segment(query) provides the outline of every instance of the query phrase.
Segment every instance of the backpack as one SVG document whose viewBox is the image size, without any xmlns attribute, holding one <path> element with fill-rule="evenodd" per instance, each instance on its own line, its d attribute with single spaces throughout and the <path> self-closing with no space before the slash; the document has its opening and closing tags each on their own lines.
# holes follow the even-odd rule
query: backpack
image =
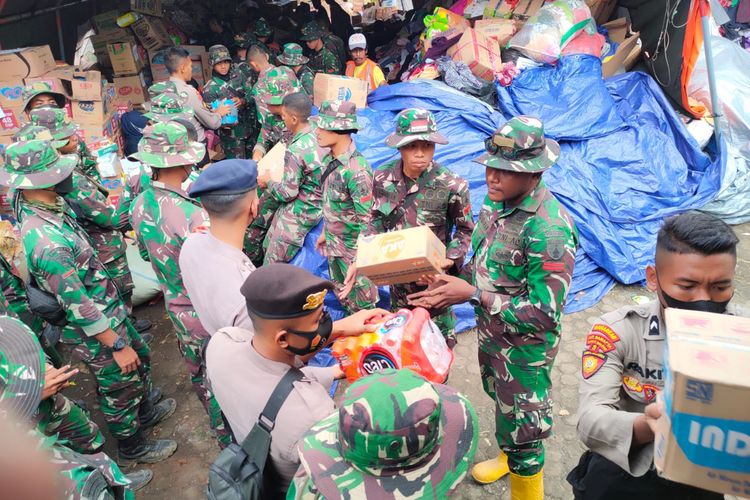
<svg viewBox="0 0 750 500">
<path fill-rule="evenodd" d="M 271 434 L 278 412 L 293 388 L 293 382 L 300 380 L 303 376 L 302 371 L 292 367 L 283 377 L 277 385 L 254 426 L 240 445 L 233 443 L 223 450 L 210 467 L 207 494 L 208 500 L 258 500 L 263 499 L 264 471 L 271 443 Z"/>
</svg>

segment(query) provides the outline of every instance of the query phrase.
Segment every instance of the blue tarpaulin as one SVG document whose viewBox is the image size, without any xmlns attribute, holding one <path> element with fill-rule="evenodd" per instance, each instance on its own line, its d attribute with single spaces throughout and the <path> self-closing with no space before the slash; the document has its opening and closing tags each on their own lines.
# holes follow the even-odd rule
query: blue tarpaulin
<svg viewBox="0 0 750 500">
<path fill-rule="evenodd" d="M 590 56 L 568 56 L 556 65 L 527 69 L 507 88 L 498 86 L 499 110 L 439 82 L 427 81 L 409 82 L 380 88 L 369 96 L 368 107 L 358 114 L 363 127 L 355 137 L 357 146 L 375 168 L 396 156 L 398 152 L 385 146 L 384 139 L 394 128 L 394 118 L 399 111 L 411 107 L 426 108 L 434 113 L 441 133 L 450 139 L 450 144 L 437 146 L 435 159 L 469 181 L 474 214 L 478 214 L 485 196 L 484 167 L 471 161 L 483 151 L 483 140 L 508 118 L 521 114 L 536 115 L 545 123 L 546 133 L 560 142 L 562 152 L 558 163 L 544 175 L 547 185 L 572 214 L 578 227 L 581 242 L 566 312 L 576 312 L 596 304 L 616 281 L 628 284 L 643 281 L 645 267 L 652 260 L 656 234 L 664 217 L 690 209 L 699 208 L 715 197 L 721 184 L 722 158 L 712 160 L 701 151 L 653 80 L 644 73 L 628 73 L 602 81 L 600 60 Z M 314 230 L 294 262 L 322 275 L 326 263 L 313 249 L 318 232 Z M 459 331 L 474 325 L 473 312 L 465 305 L 458 308 Z M 329 306 L 340 309 L 334 298 Z"/>
</svg>

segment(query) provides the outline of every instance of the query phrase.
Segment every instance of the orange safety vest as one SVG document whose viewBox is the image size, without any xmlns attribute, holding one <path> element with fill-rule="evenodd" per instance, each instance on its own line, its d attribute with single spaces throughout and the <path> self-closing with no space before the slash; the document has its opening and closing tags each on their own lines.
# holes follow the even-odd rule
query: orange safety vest
<svg viewBox="0 0 750 500">
<path fill-rule="evenodd" d="M 368 91 L 373 91 L 376 87 L 374 79 L 374 68 L 378 65 L 367 57 L 364 64 L 365 68 L 364 72 L 364 76 L 361 72 L 359 78 L 368 82 Z M 346 66 L 345 75 L 349 77 L 354 77 L 355 65 L 354 61 L 348 60 Z"/>
</svg>

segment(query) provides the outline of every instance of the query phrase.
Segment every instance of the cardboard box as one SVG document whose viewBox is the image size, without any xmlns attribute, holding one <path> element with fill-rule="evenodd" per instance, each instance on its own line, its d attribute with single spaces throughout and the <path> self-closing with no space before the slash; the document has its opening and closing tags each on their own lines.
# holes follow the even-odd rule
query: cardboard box
<svg viewBox="0 0 750 500">
<path fill-rule="evenodd" d="M 630 24 L 624 17 L 607 23 L 602 26 L 608 29 L 610 38 L 619 44 L 614 56 L 602 63 L 602 75 L 604 79 L 615 75 L 621 67 L 625 71 L 629 70 L 635 63 L 641 54 L 641 48 L 639 32 L 630 33 Z"/>
<path fill-rule="evenodd" d="M 665 312 L 668 335 L 665 357 L 665 386 L 662 394 L 665 404 L 665 412 L 659 420 L 654 445 L 654 460 L 660 475 L 670 480 L 734 496 L 750 496 L 750 318 L 668 308 Z"/>
<path fill-rule="evenodd" d="M 606 23 L 609 19 L 617 6 L 617 0 L 586 0 L 586 3 L 590 10 L 593 17 L 598 25 Z"/>
<path fill-rule="evenodd" d="M 24 80 L 19 79 L 8 81 L 0 82 L 0 106 L 11 107 L 20 107 L 22 104 L 22 95 L 24 84 Z"/>
<path fill-rule="evenodd" d="M 93 127 L 106 126 L 112 114 L 112 102 L 114 99 L 114 85 L 108 84 L 103 87 L 101 100 L 88 100 L 84 101 L 75 99 L 71 101 L 73 120 L 80 125 Z"/>
<path fill-rule="evenodd" d="M 489 38 L 497 40 L 500 47 L 505 47 L 510 39 L 521 27 L 523 23 L 517 20 L 501 18 L 490 18 L 492 19 L 477 20 L 474 27 L 475 31 L 483 34 Z"/>
<path fill-rule="evenodd" d="M 115 76 L 120 76 L 135 75 L 140 72 L 144 64 L 139 54 L 138 46 L 131 42 L 116 42 L 107 45 L 107 49 L 109 57 Z"/>
<path fill-rule="evenodd" d="M 163 48 L 175 45 L 167 32 L 161 18 L 144 15 L 140 19 L 131 25 L 132 31 L 150 55 Z"/>
<path fill-rule="evenodd" d="M 318 73 L 314 79 L 314 104 L 319 107 L 324 100 L 345 100 L 353 102 L 358 109 L 366 107 L 368 91 L 366 81 L 358 79 L 341 76 Z"/>
<path fill-rule="evenodd" d="M 505 0 L 490 0 L 484 11 L 484 18 L 513 18 L 524 22 L 537 13 L 540 8 L 544 5 L 545 0 L 520 0 L 514 8 Z"/>
<path fill-rule="evenodd" d="M 11 136 L 18 132 L 22 126 L 25 119 L 23 116 L 23 110 L 20 105 L 15 107 L 0 106 L 0 136 Z"/>
<path fill-rule="evenodd" d="M 482 33 L 472 29 L 467 29 L 462 36 L 458 43 L 449 48 L 447 53 L 456 61 L 463 61 L 469 68 L 475 76 L 482 78 L 488 81 L 494 81 L 494 76 L 496 72 L 500 72 L 502 64 L 499 45 L 497 40 L 488 37 Z"/>
<path fill-rule="evenodd" d="M 24 48 L 10 50 L 0 51 L 0 80 L 7 81 L 11 81 L 40 76 L 54 69 L 56 65 L 50 47 L 47 45 L 34 47 Z"/>
<path fill-rule="evenodd" d="M 199 46 L 181 45 L 180 47 L 186 49 L 190 54 L 192 65 L 192 76 L 198 83 L 202 85 L 211 78 L 211 68 L 208 63 L 208 54 L 206 50 L 203 46 Z M 153 82 L 165 81 L 169 78 L 169 74 L 164 64 L 164 54 L 162 50 L 155 53 L 150 53 L 149 61 Z"/>
<path fill-rule="evenodd" d="M 127 42 L 135 44 L 135 38 L 126 30 L 118 28 L 117 30 L 112 32 L 94 35 L 91 39 L 97 59 L 98 63 L 102 66 L 107 68 L 111 67 L 111 64 L 108 51 L 108 45 L 113 43 L 122 42 Z"/>
<path fill-rule="evenodd" d="M 437 274 L 442 273 L 440 265 L 445 258 L 446 248 L 443 242 L 439 240 L 428 226 L 417 226 L 417 227 L 365 237 L 359 236 L 356 263 L 359 272 L 368 277 L 378 286 L 414 282 L 426 274 Z"/>
<path fill-rule="evenodd" d="M 118 12 L 117 10 L 111 10 L 100 14 L 99 14 L 91 18 L 91 22 L 97 34 L 104 34 L 116 32 L 121 29 L 117 24 Z"/>
<path fill-rule="evenodd" d="M 101 101 L 104 95 L 103 90 L 104 83 L 100 72 L 93 70 L 86 71 L 74 70 L 71 82 L 71 96 L 74 100 L 85 101 Z"/>
<path fill-rule="evenodd" d="M 144 75 L 142 73 L 134 76 L 118 77 L 113 78 L 114 90 L 114 103 L 120 103 L 141 104 L 147 101 L 146 92 L 146 84 Z"/>
<path fill-rule="evenodd" d="M 161 0 L 130 0 L 130 6 L 132 11 L 153 16 L 161 17 L 163 15 L 163 11 L 162 7 Z"/>
<path fill-rule="evenodd" d="M 270 179 L 275 182 L 280 182 L 283 177 L 285 163 L 286 145 L 282 142 L 278 142 L 273 146 L 269 152 L 264 155 L 258 163 L 258 171 L 268 175 Z"/>
</svg>

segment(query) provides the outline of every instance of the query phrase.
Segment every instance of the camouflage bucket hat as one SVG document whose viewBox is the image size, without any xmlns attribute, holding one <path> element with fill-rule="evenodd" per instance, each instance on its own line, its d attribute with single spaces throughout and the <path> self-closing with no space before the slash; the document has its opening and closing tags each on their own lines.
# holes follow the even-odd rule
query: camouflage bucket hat
<svg viewBox="0 0 750 500">
<path fill-rule="evenodd" d="M 138 145 L 138 152 L 133 155 L 136 159 L 154 168 L 168 168 L 187 165 L 194 165 L 200 162 L 205 153 L 205 147 L 202 143 L 189 140 L 188 130 L 184 125 L 174 122 L 159 122 L 144 129 L 143 136 Z"/>
<path fill-rule="evenodd" d="M 316 123 L 318 127 L 324 130 L 359 130 L 360 126 L 357 120 L 356 109 L 356 105 L 349 101 L 344 101 L 334 100 L 332 101 L 323 101 L 319 110 L 319 114 L 311 119 Z"/>
<path fill-rule="evenodd" d="M 396 370 L 388 369 L 359 379 L 348 388 L 338 411 L 313 426 L 298 446 L 301 462 L 318 491 L 326 498 L 339 498 L 341 491 L 346 490 L 352 498 L 404 497 L 415 498 L 445 498 L 464 478 L 476 452 L 478 437 L 478 422 L 476 414 L 468 400 L 449 386 L 431 383 L 409 369 Z"/>
<path fill-rule="evenodd" d="M 543 172 L 555 164 L 560 155 L 560 146 L 555 140 L 545 138 L 543 123 L 538 118 L 522 115 L 511 119 L 499 128 L 493 135 L 484 142 L 487 152 L 473 161 L 495 169 L 531 173 Z"/>
<path fill-rule="evenodd" d="M 44 140 L 30 140 L 11 144 L 5 151 L 5 162 L 0 171 L 0 185 L 21 189 L 39 189 L 48 188 L 56 185 L 70 176 L 79 159 L 76 155 L 60 155 L 50 141 Z"/>
<path fill-rule="evenodd" d="M 288 66 L 296 66 L 306 64 L 309 62 L 309 58 L 305 57 L 301 45 L 294 43 L 288 43 L 284 45 L 282 54 L 277 57 L 277 61 Z"/>
<path fill-rule="evenodd" d="M 64 146 L 68 139 L 78 131 L 79 126 L 70 121 L 66 111 L 64 109 L 44 108 L 39 108 L 30 111 L 30 118 L 32 124 L 47 128 L 51 133 L 54 140 L 57 142 L 63 141 Z"/>
<path fill-rule="evenodd" d="M 401 111 L 396 118 L 396 130 L 387 137 L 385 142 L 390 147 L 398 149 L 412 142 L 419 141 L 426 141 L 439 144 L 447 144 L 448 140 L 437 131 L 437 125 L 434 116 L 430 111 L 422 109 L 413 108 Z"/>
<path fill-rule="evenodd" d="M 158 95 L 167 92 L 177 94 L 178 92 L 177 88 L 174 82 L 167 80 L 166 81 L 158 82 L 151 85 L 148 89 L 148 94 L 152 99 Z"/>
<path fill-rule="evenodd" d="M 302 27 L 300 39 L 303 41 L 310 41 L 322 38 L 325 34 L 318 24 L 314 21 L 310 21 Z"/>
<path fill-rule="evenodd" d="M 266 37 L 272 35 L 272 30 L 268 23 L 264 18 L 259 18 L 255 23 L 253 28 L 253 32 L 255 36 L 262 37 Z"/>
<path fill-rule="evenodd" d="M 242 48 L 246 49 L 250 47 L 256 40 L 255 34 L 248 32 L 242 32 L 234 35 L 233 40 L 234 40 L 235 48 Z"/>
<path fill-rule="evenodd" d="M 231 63 L 232 59 L 231 55 L 228 49 L 223 45 L 214 45 L 209 48 L 209 64 L 212 68 L 216 64 L 225 61 L 227 61 Z"/>
<path fill-rule="evenodd" d="M 34 82 L 23 87 L 22 95 L 23 105 L 23 110 L 26 111 L 32 99 L 41 94 L 50 94 L 55 100 L 59 108 L 63 108 L 65 106 L 67 98 L 64 94 L 54 91 L 48 82 Z"/>
<path fill-rule="evenodd" d="M 273 70 L 267 74 L 269 77 L 267 81 L 263 98 L 268 105 L 281 105 L 286 96 L 296 91 L 293 82 L 284 74 L 280 73 L 276 76 L 271 72 L 276 72 L 279 70 Z"/>
<path fill-rule="evenodd" d="M 36 411 L 40 403 L 44 381 L 45 366 L 44 355 L 36 336 L 27 326 L 17 319 L 5 316 L 0 318 L 0 414 L 7 412 L 12 413 L 14 417 L 22 421 L 30 419 Z"/>
<path fill-rule="evenodd" d="M 184 99 L 181 94 L 169 92 L 164 92 L 153 97 L 149 102 L 149 111 L 143 115 L 149 119 L 154 121 L 163 122 L 172 120 L 176 118 L 191 120 L 193 117 L 193 113 L 192 109 L 184 107 Z"/>
<path fill-rule="evenodd" d="M 49 141 L 56 150 L 68 143 L 68 139 L 55 141 L 52 134 L 48 128 L 30 123 L 28 123 L 12 136 L 13 142 L 36 140 L 44 140 Z"/>
</svg>

